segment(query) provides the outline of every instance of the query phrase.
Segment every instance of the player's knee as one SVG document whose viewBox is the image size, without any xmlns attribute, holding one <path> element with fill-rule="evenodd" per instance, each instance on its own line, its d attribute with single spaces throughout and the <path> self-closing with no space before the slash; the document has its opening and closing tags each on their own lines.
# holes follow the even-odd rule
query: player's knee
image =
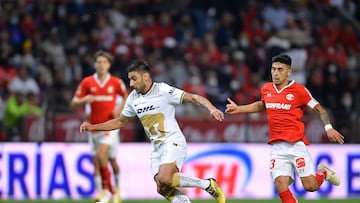
<svg viewBox="0 0 360 203">
<path fill-rule="evenodd" d="M 312 192 L 317 191 L 319 187 L 318 186 L 317 184 L 309 183 L 303 183 L 303 186 L 306 191 Z"/>
<path fill-rule="evenodd" d="M 274 183 L 275 185 L 275 189 L 276 187 L 277 191 L 283 191 L 287 190 L 289 184 L 288 181 L 284 180 L 286 179 L 277 178 Z"/>
<path fill-rule="evenodd" d="M 161 185 L 163 187 L 171 187 L 172 183 L 172 177 L 170 176 L 163 175 L 159 174 L 157 177 L 157 179 L 159 183 L 159 185 Z"/>
</svg>

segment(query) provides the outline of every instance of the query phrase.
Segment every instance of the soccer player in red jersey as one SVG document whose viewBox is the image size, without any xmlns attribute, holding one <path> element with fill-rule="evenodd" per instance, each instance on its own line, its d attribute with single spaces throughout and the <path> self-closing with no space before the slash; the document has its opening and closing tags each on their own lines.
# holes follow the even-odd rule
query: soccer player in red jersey
<svg viewBox="0 0 360 203">
<path fill-rule="evenodd" d="M 90 114 L 90 122 L 95 123 L 99 123 L 107 121 L 119 116 L 128 94 L 125 86 L 122 80 L 116 77 L 112 76 L 109 72 L 113 59 L 112 55 L 103 51 L 98 51 L 95 55 L 95 65 L 96 73 L 83 79 L 79 85 L 70 105 L 73 107 L 89 104 L 91 109 Z M 94 179 L 99 194 L 98 198 L 107 201 L 108 198 L 107 191 L 111 191 L 114 202 L 120 202 L 119 181 L 119 167 L 116 161 L 116 155 L 119 142 L 119 130 L 114 130 L 112 131 L 95 131 L 89 132 L 89 142 L 91 146 L 91 153 L 93 157 L 95 169 Z M 111 184 L 111 177 L 110 172 L 107 166 L 109 160 L 111 162 L 115 178 L 116 189 L 115 191 Z M 120 105 L 116 106 L 116 100 L 118 96 L 122 96 L 122 101 Z"/>
<path fill-rule="evenodd" d="M 271 153 L 270 168 L 272 177 L 277 191 L 283 203 L 297 203 L 296 199 L 288 187 L 294 180 L 294 170 L 300 178 L 305 190 L 313 192 L 318 190 L 325 179 L 335 186 L 340 185 L 340 180 L 333 171 L 323 164 L 319 164 L 314 174 L 314 166 L 306 146 L 309 142 L 304 133 L 304 124 L 301 120 L 303 115 L 304 107 L 308 106 L 319 116 L 324 125 L 325 130 L 328 137 L 331 142 L 344 143 L 344 137 L 336 130 L 332 127 L 328 113 L 310 93 L 304 86 L 289 79 L 291 72 L 291 58 L 287 55 L 282 54 L 272 58 L 272 65 L 271 70 L 272 82 L 265 83 L 261 90 L 261 100 L 245 105 L 238 105 L 229 98 L 225 113 L 229 114 L 248 113 L 252 113 L 266 111 L 270 134 L 270 138 L 268 142 L 271 146 Z"/>
</svg>

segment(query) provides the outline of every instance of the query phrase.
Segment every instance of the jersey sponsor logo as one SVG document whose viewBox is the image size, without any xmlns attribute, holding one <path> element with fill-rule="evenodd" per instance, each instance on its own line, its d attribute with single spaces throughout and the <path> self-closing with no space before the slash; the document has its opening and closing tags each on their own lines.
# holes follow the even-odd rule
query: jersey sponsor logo
<svg viewBox="0 0 360 203">
<path fill-rule="evenodd" d="M 95 97 L 94 95 L 94 100 L 97 101 L 113 101 L 113 96 L 111 95 L 96 95 Z"/>
<path fill-rule="evenodd" d="M 290 110 L 291 106 L 291 104 L 277 103 L 266 103 L 266 108 L 271 109 L 277 109 Z"/>
<path fill-rule="evenodd" d="M 298 158 L 296 160 L 296 166 L 297 168 L 301 168 L 305 167 L 306 163 L 305 164 L 305 159 L 302 157 Z"/>
<path fill-rule="evenodd" d="M 286 99 L 290 101 L 294 100 L 294 97 L 296 97 L 292 94 L 287 94 L 286 97 Z"/>
<path fill-rule="evenodd" d="M 153 110 L 155 110 L 154 106 L 152 105 L 148 106 L 145 107 L 141 108 L 140 108 L 135 111 L 137 111 L 137 115 L 138 114 L 146 112 Z"/>
</svg>

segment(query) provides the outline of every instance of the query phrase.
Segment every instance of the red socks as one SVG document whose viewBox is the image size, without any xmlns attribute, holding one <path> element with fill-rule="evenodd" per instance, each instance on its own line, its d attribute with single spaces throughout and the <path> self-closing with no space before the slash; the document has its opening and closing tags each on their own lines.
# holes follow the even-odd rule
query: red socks
<svg viewBox="0 0 360 203">
<path fill-rule="evenodd" d="M 100 173 L 102 181 L 102 185 L 103 189 L 109 189 L 113 194 L 114 190 L 113 187 L 112 189 L 111 180 L 111 175 L 109 170 L 107 166 L 105 167 L 100 167 Z"/>
<path fill-rule="evenodd" d="M 320 188 L 320 186 L 324 181 L 327 175 L 327 171 L 325 170 L 319 170 L 321 171 L 317 171 L 315 175 L 316 177 L 317 183 L 318 181 L 318 185 Z"/>
<path fill-rule="evenodd" d="M 287 190 L 280 193 L 279 194 L 280 198 L 282 202 L 283 203 L 298 203 L 298 202 L 292 193 L 288 188 Z"/>
</svg>

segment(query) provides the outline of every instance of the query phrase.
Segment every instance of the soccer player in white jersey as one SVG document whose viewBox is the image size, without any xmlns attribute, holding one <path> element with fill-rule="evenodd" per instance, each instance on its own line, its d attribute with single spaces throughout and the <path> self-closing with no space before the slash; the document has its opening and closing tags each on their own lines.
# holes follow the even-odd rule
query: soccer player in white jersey
<svg viewBox="0 0 360 203">
<path fill-rule="evenodd" d="M 229 114 L 246 113 L 250 113 L 266 111 L 270 134 L 270 138 L 268 143 L 272 145 L 271 150 L 270 170 L 278 193 L 283 203 L 297 203 L 296 199 L 288 187 L 294 181 L 294 171 L 299 176 L 305 190 L 313 192 L 318 190 L 325 179 L 334 185 L 339 185 L 340 181 L 336 174 L 323 164 L 319 164 L 315 173 L 313 164 L 309 153 L 306 147 L 309 143 L 307 138 L 304 133 L 304 125 L 301 119 L 306 106 L 310 107 L 320 118 L 324 125 L 325 130 L 330 141 L 344 144 L 344 137 L 336 130 L 331 125 L 328 113 L 311 95 L 309 91 L 302 85 L 297 83 L 293 80 L 288 80 L 291 73 L 291 58 L 287 55 L 284 54 L 273 57 L 271 70 L 272 82 L 265 83 L 261 90 L 261 100 L 245 105 L 238 105 L 229 98 L 225 112 Z"/>
<path fill-rule="evenodd" d="M 182 90 L 164 83 L 160 83 L 152 81 L 151 67 L 144 61 L 137 61 L 128 67 L 128 77 L 130 80 L 130 85 L 133 89 L 128 97 L 123 110 L 119 117 L 102 123 L 92 124 L 85 122 L 80 126 L 80 132 L 98 130 L 102 131 L 118 129 L 124 127 L 130 118 L 137 116 L 140 120 L 147 135 L 152 145 L 151 160 L 151 167 L 157 187 L 157 192 L 171 203 L 191 203 L 188 197 L 177 189 L 183 187 L 197 187 L 206 191 L 217 200 L 218 203 L 225 203 L 225 196 L 223 191 L 218 185 L 215 179 L 211 178 L 207 179 L 202 179 L 184 174 L 180 170 L 185 160 L 187 152 L 187 145 L 186 140 L 175 118 L 175 106 L 185 102 L 191 102 L 201 106 L 208 110 L 213 119 L 220 121 L 224 120 L 224 113 L 218 109 L 207 99 L 199 95 L 186 92 Z"/>
</svg>

